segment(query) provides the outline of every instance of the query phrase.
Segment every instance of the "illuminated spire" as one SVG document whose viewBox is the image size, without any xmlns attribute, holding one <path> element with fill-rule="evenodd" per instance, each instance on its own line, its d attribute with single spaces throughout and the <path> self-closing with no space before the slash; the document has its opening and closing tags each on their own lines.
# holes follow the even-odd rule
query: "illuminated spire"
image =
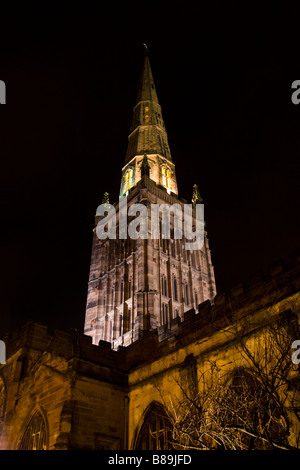
<svg viewBox="0 0 300 470">
<path fill-rule="evenodd" d="M 172 162 L 168 139 L 156 90 L 148 54 L 148 47 L 145 45 L 145 57 L 138 91 L 136 104 L 133 110 L 133 118 L 130 132 L 125 164 L 137 155 L 152 154 L 157 154 Z"/>
<path fill-rule="evenodd" d="M 152 72 L 149 59 L 148 53 L 146 53 L 145 56 L 144 64 L 140 81 L 137 97 L 137 105 L 142 101 L 151 101 L 159 104 L 154 81 Z"/>
</svg>

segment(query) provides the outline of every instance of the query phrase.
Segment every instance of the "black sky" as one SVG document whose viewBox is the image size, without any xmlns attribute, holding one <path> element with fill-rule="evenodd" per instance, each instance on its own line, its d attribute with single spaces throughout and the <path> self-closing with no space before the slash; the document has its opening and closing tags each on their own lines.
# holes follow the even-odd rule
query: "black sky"
<svg viewBox="0 0 300 470">
<path fill-rule="evenodd" d="M 0 38 L 0 79 L 6 82 L 8 103 L 0 108 L 1 202 L 1 248 L 0 338 L 30 318 L 61 328 L 83 328 L 94 214 L 104 192 L 109 191 L 111 201 L 117 200 L 132 113 L 143 61 L 142 41 L 148 43 L 153 74 L 168 133 L 172 156 L 175 164 L 180 195 L 190 201 L 194 182 L 198 184 L 205 203 L 205 215 L 218 291 L 223 291 L 299 247 L 299 191 L 300 107 L 291 103 L 291 83 L 300 78 L 300 38 L 297 11 L 270 3 L 258 6 L 244 2 L 162 2 L 116 3 L 73 2 L 69 7 L 46 3 L 2 6 Z"/>
</svg>

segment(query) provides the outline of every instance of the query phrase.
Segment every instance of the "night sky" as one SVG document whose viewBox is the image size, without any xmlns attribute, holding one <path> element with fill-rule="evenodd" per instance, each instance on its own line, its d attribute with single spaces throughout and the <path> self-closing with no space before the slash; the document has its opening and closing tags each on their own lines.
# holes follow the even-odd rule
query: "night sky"
<svg viewBox="0 0 300 470">
<path fill-rule="evenodd" d="M 73 2 L 69 8 L 43 2 L 1 7 L 0 52 L 0 79 L 6 82 L 7 104 L 0 107 L 1 203 L 0 254 L 1 258 L 0 323 L 0 338 L 30 319 L 47 323 L 52 327 L 83 330 L 94 215 L 105 191 L 109 191 L 111 203 L 118 199 L 122 166 L 124 162 L 131 119 L 143 62 L 143 42 L 148 43 L 152 69 L 175 164 L 180 197 L 191 200 L 193 183 L 197 183 L 205 203 L 205 216 L 218 292 L 223 291 L 299 248 L 299 198 L 300 106 L 293 105 L 291 83 L 300 78 L 300 27 L 298 11 L 269 2 L 259 6 L 244 2 L 116 2 Z"/>
</svg>

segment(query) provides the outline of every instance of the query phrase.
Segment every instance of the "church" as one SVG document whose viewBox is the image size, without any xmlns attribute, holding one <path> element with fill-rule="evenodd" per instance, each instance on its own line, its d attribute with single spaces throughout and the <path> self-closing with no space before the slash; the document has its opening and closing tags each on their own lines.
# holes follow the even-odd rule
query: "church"
<svg viewBox="0 0 300 470">
<path fill-rule="evenodd" d="M 297 361 L 292 361 L 292 342 L 299 340 L 300 290 L 299 253 L 295 253 L 287 260 L 275 262 L 267 272 L 254 275 L 248 282 L 233 286 L 229 292 L 217 293 L 208 235 L 205 226 L 201 250 L 187 250 L 185 237 L 176 237 L 176 214 L 170 210 L 169 228 L 171 237 L 163 237 L 163 215 L 158 213 L 158 237 L 136 237 L 99 238 L 96 227 L 103 218 L 96 212 L 95 220 L 84 326 L 84 335 L 58 330 L 51 331 L 45 324 L 29 321 L 6 338 L 6 362 L 0 366 L 0 449 L 25 450 L 92 450 L 283 449 L 299 448 L 300 375 Z M 189 202 L 180 197 L 174 163 L 150 65 L 149 57 L 146 52 L 130 130 L 120 186 L 120 197 L 126 197 L 128 209 L 141 203 L 150 214 L 153 204 L 182 209 Z M 113 207 L 116 215 L 116 232 L 121 233 L 121 202 L 110 203 L 106 200 L 107 207 Z M 196 187 L 191 210 L 192 226 L 196 225 L 196 204 L 203 202 Z"/>
</svg>

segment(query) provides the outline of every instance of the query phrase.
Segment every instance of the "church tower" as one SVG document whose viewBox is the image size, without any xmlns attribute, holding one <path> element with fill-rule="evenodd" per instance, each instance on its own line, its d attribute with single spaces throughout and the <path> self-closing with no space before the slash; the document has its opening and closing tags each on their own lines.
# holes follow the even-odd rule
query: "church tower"
<svg viewBox="0 0 300 470">
<path fill-rule="evenodd" d="M 159 234 L 153 238 L 149 223 L 147 237 L 106 239 L 98 239 L 96 227 L 101 218 L 96 214 L 89 279 L 84 333 L 92 337 L 95 345 L 101 340 L 110 342 L 113 349 L 130 344 L 143 336 L 144 332 L 151 330 L 163 325 L 168 328 L 172 319 L 178 317 L 183 318 L 184 312 L 193 308 L 198 312 L 198 305 L 206 300 L 213 301 L 216 291 L 214 272 L 206 232 L 204 232 L 204 242 L 201 249 L 193 250 L 186 250 L 186 239 L 175 236 L 176 214 L 170 211 L 170 237 L 165 237 L 162 229 L 164 221 L 161 211 L 158 215 Z M 121 178 L 120 197 L 127 196 L 127 213 L 134 204 L 141 204 L 146 206 L 150 221 L 152 205 L 163 205 L 175 206 L 183 211 L 186 201 L 179 197 L 174 164 L 172 160 L 167 134 L 153 78 L 148 54 L 146 54 L 131 125 L 126 156 Z M 119 223 L 121 219 L 120 199 L 114 206 L 116 217 L 116 230 L 119 234 Z M 192 218 L 195 226 L 195 209 L 193 209 Z"/>
</svg>

